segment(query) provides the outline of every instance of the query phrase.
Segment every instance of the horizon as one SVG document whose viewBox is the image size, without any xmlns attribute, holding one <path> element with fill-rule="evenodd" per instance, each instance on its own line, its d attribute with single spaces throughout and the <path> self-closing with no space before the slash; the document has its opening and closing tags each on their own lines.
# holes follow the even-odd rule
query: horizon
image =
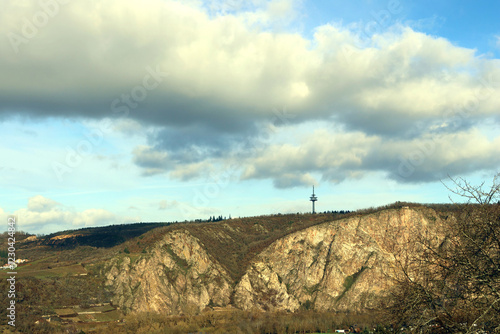
<svg viewBox="0 0 500 334">
<path fill-rule="evenodd" d="M 0 171 L 0 218 L 7 230 L 7 215 L 18 216 L 18 229 L 35 234 L 146 221 L 187 221 L 210 216 L 249 216 L 310 211 L 311 186 L 317 194 L 316 211 L 355 210 L 401 202 L 428 203 L 449 203 L 448 178 L 463 177 L 473 184 L 488 183 L 500 170 L 500 30 L 497 17 L 500 3 L 455 1 L 413 3 L 407 0 L 365 0 L 355 3 L 303 0 L 147 0 L 139 5 L 134 1 L 26 1 L 5 0 L 0 5 L 0 27 L 5 33 L 0 45 L 0 129 L 2 136 Z"/>
<path fill-rule="evenodd" d="M 45 237 L 64 232 L 72 232 L 89 229 L 94 229 L 119 226 L 124 225 L 151 224 L 167 224 L 167 226 L 178 224 L 194 224 L 217 223 L 232 220 L 236 220 L 266 217 L 308 215 L 336 215 L 365 214 L 369 214 L 385 210 L 395 209 L 394 206 L 400 206 L 399 210 L 409 205 L 411 209 L 415 206 L 428 207 L 435 206 L 460 205 L 466 203 L 422 203 L 398 201 L 377 206 L 373 206 L 361 208 L 354 210 L 345 210 L 341 209 L 337 210 L 326 210 L 312 213 L 311 211 L 299 212 L 291 212 L 285 213 L 277 212 L 265 214 L 260 214 L 248 216 L 211 216 L 208 218 L 196 218 L 191 220 L 177 221 L 141 221 L 95 226 L 86 226 L 70 229 L 53 231 L 49 233 L 31 233 L 28 231 L 20 230 L 16 231 L 30 235 L 34 235 L 38 237 Z M 210 220 L 213 218 L 218 220 Z M 16 215 L 16 222 L 18 217 Z"/>
</svg>

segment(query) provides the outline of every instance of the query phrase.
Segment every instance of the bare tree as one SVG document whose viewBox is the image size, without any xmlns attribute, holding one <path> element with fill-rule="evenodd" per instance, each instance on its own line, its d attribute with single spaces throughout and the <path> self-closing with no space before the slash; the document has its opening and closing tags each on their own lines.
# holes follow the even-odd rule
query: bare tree
<svg viewBox="0 0 500 334">
<path fill-rule="evenodd" d="M 410 272 L 408 264 L 400 268 L 402 273 L 394 291 L 391 312 L 399 327 L 410 326 L 420 332 L 431 332 L 437 328 L 446 332 L 454 332 L 458 331 L 472 333 L 481 329 L 500 332 L 500 203 L 493 204 L 500 198 L 499 173 L 493 179 L 492 185 L 485 189 L 485 183 L 476 186 L 462 178 L 450 178 L 452 186 L 444 185 L 453 193 L 467 200 L 465 204 L 455 204 L 459 208 L 452 219 L 446 220 L 447 233 L 440 243 L 433 242 L 435 236 L 417 236 L 415 242 L 421 246 L 421 251 L 415 254 Z"/>
<path fill-rule="evenodd" d="M 453 178 L 449 176 L 449 177 L 453 185 L 449 186 L 446 183 L 442 182 L 445 187 L 451 192 L 463 198 L 469 199 L 467 203 L 486 204 L 492 204 L 500 198 L 500 173 L 498 173 L 493 177 L 492 184 L 489 188 L 485 189 L 484 190 L 485 182 L 484 180 L 481 184 L 475 186 L 462 177 Z M 452 200 L 450 196 L 450 200 Z"/>
</svg>

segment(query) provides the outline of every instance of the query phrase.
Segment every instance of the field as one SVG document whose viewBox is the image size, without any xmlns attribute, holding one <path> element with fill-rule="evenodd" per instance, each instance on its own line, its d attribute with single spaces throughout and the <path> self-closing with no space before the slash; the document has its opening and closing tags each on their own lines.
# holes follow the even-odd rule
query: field
<svg viewBox="0 0 500 334">
<path fill-rule="evenodd" d="M 14 270 L 17 274 L 15 275 L 19 278 L 30 277 L 40 278 L 55 277 L 61 277 L 69 275 L 75 276 L 80 275 L 86 275 L 87 273 L 86 269 L 80 264 L 71 264 L 55 266 L 51 263 L 51 259 L 55 259 L 55 256 L 49 256 L 49 257 L 30 262 L 25 263 L 21 264 Z M 7 273 L 11 270 L 2 270 L 0 273 L 0 279 L 8 276 Z"/>
</svg>

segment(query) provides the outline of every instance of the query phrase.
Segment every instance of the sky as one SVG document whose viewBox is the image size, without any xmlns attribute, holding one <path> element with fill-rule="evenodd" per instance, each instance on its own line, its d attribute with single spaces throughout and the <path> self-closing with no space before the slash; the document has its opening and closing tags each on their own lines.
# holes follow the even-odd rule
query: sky
<svg viewBox="0 0 500 334">
<path fill-rule="evenodd" d="M 353 210 L 403 201 L 423 203 L 449 203 L 448 178 L 462 177 L 474 183 L 491 180 L 500 168 L 500 5 L 499 1 L 313 0 L 39 0 L 6 0 L 0 1 L 0 219 L 7 229 L 7 215 L 16 215 L 19 230 L 40 234 L 86 227 L 139 222 L 163 222 L 205 219 L 211 216 L 237 217 L 311 211 L 310 195 L 315 185 L 317 211 Z"/>
</svg>

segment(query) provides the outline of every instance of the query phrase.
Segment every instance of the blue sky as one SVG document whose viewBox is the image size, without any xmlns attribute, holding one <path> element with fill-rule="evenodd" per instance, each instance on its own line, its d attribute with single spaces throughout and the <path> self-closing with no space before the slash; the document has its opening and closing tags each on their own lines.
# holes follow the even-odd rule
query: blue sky
<svg viewBox="0 0 500 334">
<path fill-rule="evenodd" d="M 20 2 L 8 0 L 0 3 L 0 28 L 4 37 L 0 43 L 0 220 L 7 222 L 7 214 L 18 215 L 19 228 L 37 234 L 68 229 L 145 221 L 181 221 L 212 216 L 240 216 L 310 211 L 309 197 L 314 183 L 318 197 L 317 210 L 352 210 L 400 201 L 449 202 L 448 193 L 441 182 L 449 176 L 466 178 L 474 183 L 490 179 L 499 172 L 500 154 L 499 120 L 500 112 L 500 3 L 491 1 L 393 1 L 219 0 L 197 1 L 149 0 L 142 2 L 123 0 Z"/>
</svg>

